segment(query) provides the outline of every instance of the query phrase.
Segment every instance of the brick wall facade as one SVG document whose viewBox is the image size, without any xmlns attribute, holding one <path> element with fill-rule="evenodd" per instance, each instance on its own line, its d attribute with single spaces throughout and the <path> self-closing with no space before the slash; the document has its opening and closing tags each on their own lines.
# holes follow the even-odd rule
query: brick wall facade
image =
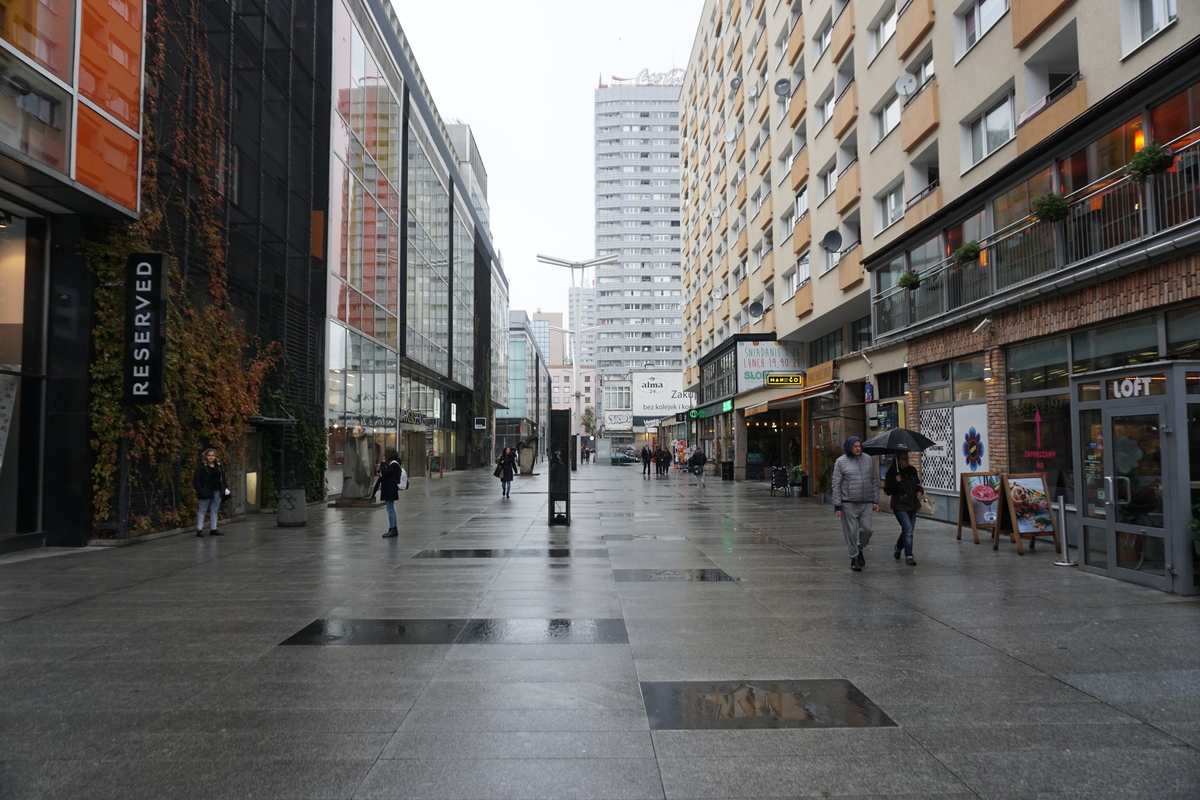
<svg viewBox="0 0 1200 800">
<path fill-rule="evenodd" d="M 1024 306 L 991 315 L 992 323 L 979 333 L 974 333 L 975 322 L 910 342 L 908 380 L 911 391 L 907 398 L 907 427 L 919 431 L 919 402 L 918 367 L 984 353 L 993 375 L 986 388 L 990 450 L 988 457 L 990 470 L 1008 472 L 1008 460 L 1005 346 L 1109 322 L 1120 317 L 1151 311 L 1177 303 L 1200 299 L 1200 253 L 1192 253 L 1116 277 L 1100 284 Z"/>
</svg>

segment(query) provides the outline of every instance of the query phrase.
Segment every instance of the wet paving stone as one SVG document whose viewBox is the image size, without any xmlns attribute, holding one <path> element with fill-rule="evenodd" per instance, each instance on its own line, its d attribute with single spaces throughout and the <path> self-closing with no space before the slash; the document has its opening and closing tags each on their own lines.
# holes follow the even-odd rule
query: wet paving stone
<svg viewBox="0 0 1200 800">
<path fill-rule="evenodd" d="M 519 619 L 317 619 L 280 644 L 310 646 L 492 644 L 502 645 L 521 644 L 629 644 L 624 620 L 617 618 L 583 619 L 571 618 Z"/>
<path fill-rule="evenodd" d="M 603 549 L 571 549 L 567 548 L 557 549 L 519 548 L 515 549 L 437 549 L 423 550 L 414 555 L 413 558 L 451 559 L 502 558 L 604 558 L 608 556 L 608 551 Z"/>
<path fill-rule="evenodd" d="M 640 682 L 651 730 L 743 730 L 754 729 L 896 727 L 896 723 L 849 681 L 841 679 L 794 681 L 664 682 Z"/>
<path fill-rule="evenodd" d="M 670 569 L 658 570 L 636 569 L 614 569 L 613 573 L 617 583 L 644 582 L 734 582 L 738 580 L 723 570 L 715 569 Z"/>
</svg>

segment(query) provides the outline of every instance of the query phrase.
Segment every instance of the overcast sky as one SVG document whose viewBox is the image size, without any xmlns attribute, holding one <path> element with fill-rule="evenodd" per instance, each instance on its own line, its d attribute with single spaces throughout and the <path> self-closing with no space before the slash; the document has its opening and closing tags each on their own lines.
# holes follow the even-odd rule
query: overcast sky
<svg viewBox="0 0 1200 800">
<path fill-rule="evenodd" d="M 594 257 L 593 103 L 599 77 L 634 77 L 643 67 L 655 72 L 686 66 L 703 6 L 702 0 L 612 0 L 602 3 L 581 3 L 558 0 L 420 0 L 391 0 L 439 111 L 446 121 L 457 118 L 471 126 L 487 170 L 492 233 L 510 283 L 510 308 L 517 309 L 567 312 L 569 270 L 537 264 L 538 252 L 575 261 Z"/>
</svg>

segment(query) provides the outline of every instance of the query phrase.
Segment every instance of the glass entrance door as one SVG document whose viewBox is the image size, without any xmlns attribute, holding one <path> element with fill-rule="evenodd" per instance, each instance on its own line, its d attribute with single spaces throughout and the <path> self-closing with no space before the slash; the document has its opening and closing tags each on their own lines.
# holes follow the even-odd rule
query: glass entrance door
<svg viewBox="0 0 1200 800">
<path fill-rule="evenodd" d="M 1170 590 L 1166 521 L 1171 517 L 1163 481 L 1163 424 L 1165 406 L 1131 406 L 1123 404 L 1079 411 L 1081 459 L 1083 470 L 1082 544 L 1084 564 L 1121 579 Z"/>
</svg>

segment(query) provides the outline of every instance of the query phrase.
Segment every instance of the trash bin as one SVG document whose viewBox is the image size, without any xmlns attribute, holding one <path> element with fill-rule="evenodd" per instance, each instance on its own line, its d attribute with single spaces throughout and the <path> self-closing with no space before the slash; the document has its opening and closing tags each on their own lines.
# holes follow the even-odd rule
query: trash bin
<svg viewBox="0 0 1200 800">
<path fill-rule="evenodd" d="M 300 527 L 306 525 L 306 511 L 305 488 L 280 488 L 277 512 L 277 525 L 281 527 Z"/>
<path fill-rule="evenodd" d="M 734 481 L 734 461 L 720 461 L 721 481 Z"/>
<path fill-rule="evenodd" d="M 806 474 L 799 476 L 799 483 L 791 483 L 792 487 L 796 487 L 796 497 L 809 497 L 809 476 Z"/>
</svg>

